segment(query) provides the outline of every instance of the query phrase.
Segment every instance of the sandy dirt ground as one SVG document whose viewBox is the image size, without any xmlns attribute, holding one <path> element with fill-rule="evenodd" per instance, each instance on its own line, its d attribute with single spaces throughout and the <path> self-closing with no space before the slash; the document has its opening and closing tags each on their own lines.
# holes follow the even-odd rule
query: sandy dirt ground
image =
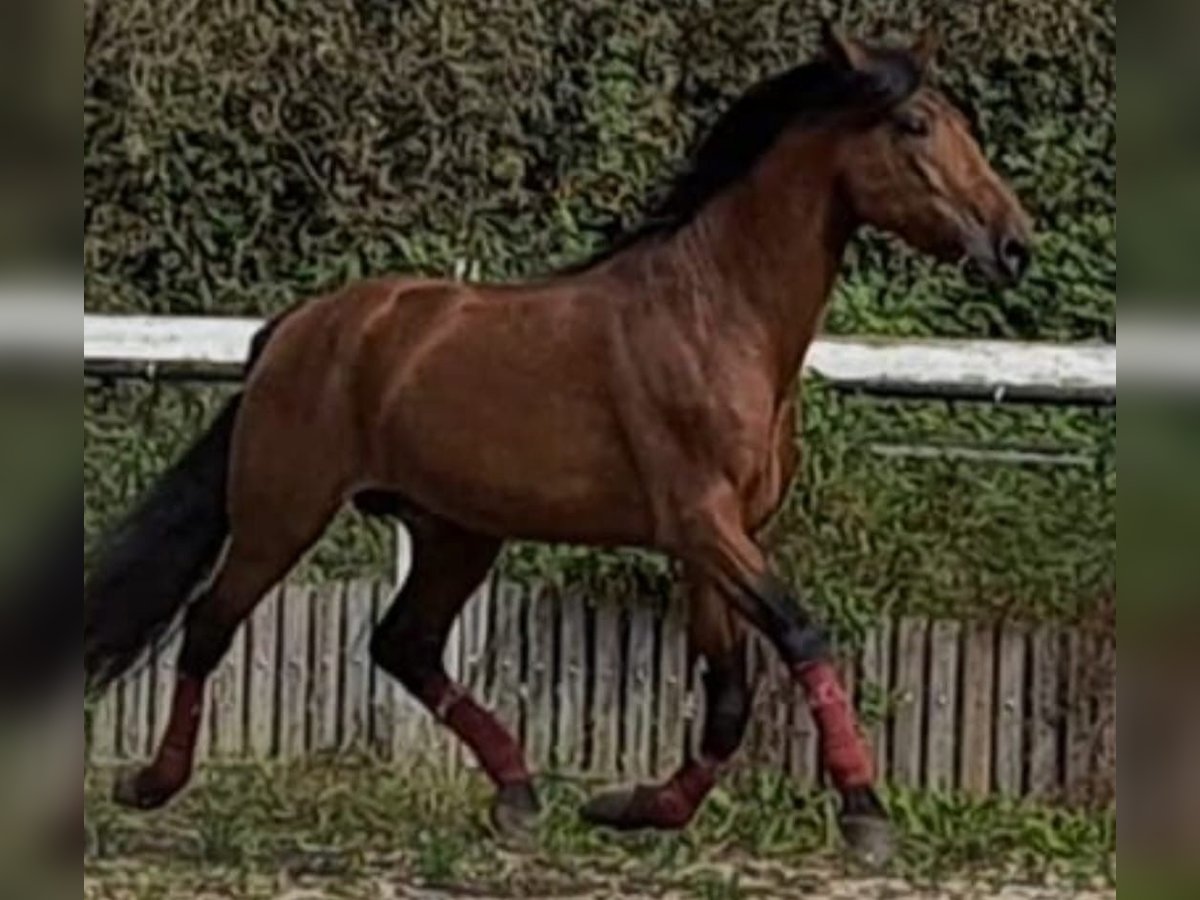
<svg viewBox="0 0 1200 900">
<path fill-rule="evenodd" d="M 618 876 L 596 872 L 579 872 L 574 879 L 562 872 L 556 876 L 557 885 L 538 888 L 514 883 L 512 892 L 483 891 L 465 885 L 454 887 L 418 886 L 383 876 L 269 882 L 265 879 L 244 881 L 238 884 L 203 884 L 186 877 L 174 883 L 131 871 L 84 877 L 84 900 L 141 900 L 152 897 L 168 900 L 300 900 L 515 900 L 683 900 L 738 900 L 756 898 L 786 900 L 1004 900 L 1116 900 L 1115 889 L 1083 889 L 1073 886 L 1026 886 L 960 881 L 921 886 L 897 879 L 848 878 L 822 871 L 799 872 L 772 865 L 736 865 L 723 871 L 709 867 L 698 880 L 687 886 L 641 885 L 626 882 Z M 157 882 L 158 888 L 148 889 L 149 883 Z M 684 881 L 688 873 L 677 873 Z"/>
</svg>

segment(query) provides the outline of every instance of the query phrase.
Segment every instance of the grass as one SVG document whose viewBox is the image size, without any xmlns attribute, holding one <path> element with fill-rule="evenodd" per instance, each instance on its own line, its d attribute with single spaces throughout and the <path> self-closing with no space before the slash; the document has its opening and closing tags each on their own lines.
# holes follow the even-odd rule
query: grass
<svg viewBox="0 0 1200 900">
<path fill-rule="evenodd" d="M 621 837 L 585 828 L 575 814 L 586 790 L 563 781 L 545 784 L 546 813 L 536 849 L 507 850 L 490 832 L 486 819 L 488 789 L 475 777 L 422 769 L 400 772 L 365 760 L 339 760 L 260 768 L 246 766 L 207 769 L 187 796 L 166 812 L 147 818 L 119 811 L 106 799 L 111 774 L 93 771 L 87 778 L 89 851 L 85 859 L 85 897 L 166 898 L 200 896 L 275 897 L 286 886 L 307 886 L 333 892 L 376 881 L 506 896 L 550 895 L 660 896 L 669 891 L 712 900 L 779 895 L 834 875 L 850 874 L 838 853 L 829 801 L 820 795 L 797 798 L 781 778 L 744 773 L 713 797 L 694 827 L 682 835 Z M 896 794 L 890 799 L 906 842 L 891 874 L 917 886 L 949 881 L 1043 883 L 1115 887 L 1116 816 L 1077 814 L 1010 803 Z"/>
</svg>

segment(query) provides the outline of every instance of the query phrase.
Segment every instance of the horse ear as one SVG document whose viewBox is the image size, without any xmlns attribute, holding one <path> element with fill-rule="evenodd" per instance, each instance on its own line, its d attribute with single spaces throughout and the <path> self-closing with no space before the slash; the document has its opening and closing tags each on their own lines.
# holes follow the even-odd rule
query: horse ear
<svg viewBox="0 0 1200 900">
<path fill-rule="evenodd" d="M 936 29 L 931 26 L 927 26 L 918 37 L 910 51 L 911 55 L 923 74 L 927 74 L 933 66 L 940 48 L 941 41 Z"/>
<path fill-rule="evenodd" d="M 823 52 L 838 65 L 848 69 L 861 72 L 869 67 L 869 54 L 865 47 L 847 35 L 839 28 L 826 19 L 822 24 L 822 32 L 821 39 Z"/>
</svg>

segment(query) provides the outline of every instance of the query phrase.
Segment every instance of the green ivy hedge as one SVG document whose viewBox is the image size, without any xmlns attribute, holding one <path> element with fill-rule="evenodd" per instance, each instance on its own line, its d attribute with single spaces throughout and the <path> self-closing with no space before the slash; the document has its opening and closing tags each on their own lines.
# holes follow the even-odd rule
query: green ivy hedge
<svg viewBox="0 0 1200 900">
<path fill-rule="evenodd" d="M 261 0 L 198 4 L 185 0 L 87 0 L 84 100 L 85 250 L 88 308 L 105 311 L 263 313 L 361 274 L 394 271 L 450 272 L 464 261 L 485 277 L 514 277 L 554 268 L 592 251 L 629 223 L 669 180 L 701 133 L 735 95 L 759 78 L 801 61 L 813 53 L 819 20 L 844 8 L 843 22 L 858 33 L 914 33 L 918 24 L 934 20 L 946 38 L 941 82 L 977 110 L 992 156 L 1036 214 L 1042 238 L 1037 269 L 1025 287 L 1002 298 L 874 237 L 860 242 L 830 323 L 836 331 L 1071 339 L 1112 338 L 1116 328 L 1116 7 L 1110 0 L 974 0 L 968 2 L 785 0 L 408 0 L 339 0 L 298 4 Z"/>
</svg>

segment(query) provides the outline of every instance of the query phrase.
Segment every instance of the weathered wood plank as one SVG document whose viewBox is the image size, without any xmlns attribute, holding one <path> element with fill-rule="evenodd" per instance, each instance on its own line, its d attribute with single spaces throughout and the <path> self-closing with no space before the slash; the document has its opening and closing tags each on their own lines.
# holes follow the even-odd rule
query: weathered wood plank
<svg viewBox="0 0 1200 900">
<path fill-rule="evenodd" d="M 464 613 L 463 636 L 463 653 L 461 677 L 462 684 L 477 698 L 482 702 L 487 700 L 488 671 L 491 660 L 491 621 L 492 597 L 495 589 L 494 582 L 489 579 L 476 593 L 468 603 Z"/>
<path fill-rule="evenodd" d="M 1097 747 L 1094 720 L 1096 644 L 1093 638 L 1081 629 L 1070 633 L 1068 639 L 1068 679 L 1066 693 L 1068 704 L 1065 714 L 1066 766 L 1064 786 L 1072 797 L 1085 795 L 1091 785 Z"/>
<path fill-rule="evenodd" d="M 888 736 L 892 713 L 889 702 L 891 693 L 892 621 L 886 618 L 879 621 L 876 627 L 868 636 L 864 645 L 862 656 L 863 681 L 860 685 L 860 711 L 869 706 L 872 714 L 866 726 L 866 732 L 874 753 L 876 773 L 880 781 L 885 783 L 890 779 Z"/>
<path fill-rule="evenodd" d="M 494 625 L 491 648 L 495 655 L 496 668 L 490 705 L 498 719 L 520 741 L 522 733 L 523 694 L 524 690 L 521 651 L 521 640 L 526 602 L 525 590 L 515 585 L 503 584 L 498 587 L 494 600 Z"/>
<path fill-rule="evenodd" d="M 227 655 L 222 661 L 212 680 L 211 700 L 213 709 L 214 752 L 219 757 L 233 760 L 244 755 L 246 747 L 245 719 L 246 715 L 247 651 L 247 628 L 238 629 Z"/>
<path fill-rule="evenodd" d="M 675 771 L 683 761 L 686 740 L 688 679 L 687 662 L 688 651 L 686 618 L 682 597 L 674 596 L 668 605 L 662 625 L 658 702 L 656 747 L 657 753 L 655 764 L 658 771 L 664 773 Z"/>
<path fill-rule="evenodd" d="M 1115 815 L 1116 809 L 1117 788 L 1118 712 L 1118 690 L 1116 660 L 1116 634 L 1114 621 L 1112 625 L 1114 630 L 1097 636 L 1096 651 L 1099 665 L 1094 686 L 1096 697 L 1096 746 L 1093 789 L 1087 800 L 1108 804 Z"/>
<path fill-rule="evenodd" d="M 621 714 L 621 675 L 623 668 L 623 655 L 620 637 L 619 611 L 614 603 L 606 602 L 594 607 L 595 623 L 594 633 L 596 641 L 592 714 L 591 718 L 593 755 L 592 774 L 607 779 L 620 774 Z"/>
<path fill-rule="evenodd" d="M 556 767 L 565 773 L 579 773 L 584 771 L 586 738 L 585 726 L 587 694 L 587 639 L 585 601 L 580 591 L 568 589 L 560 599 L 560 667 Z"/>
<path fill-rule="evenodd" d="M 307 725 L 309 670 L 309 640 L 312 592 L 311 588 L 290 586 L 285 589 L 281 606 L 283 642 L 280 695 L 280 741 L 281 753 L 286 759 L 301 758 L 307 751 Z"/>
<path fill-rule="evenodd" d="M 1010 796 L 1020 796 L 1024 786 L 1026 705 L 1025 699 L 1028 632 L 1011 625 L 1004 627 L 1000 638 L 998 708 L 996 718 L 996 749 L 995 753 L 996 785 L 1000 793 Z"/>
<path fill-rule="evenodd" d="M 277 732 L 278 714 L 277 701 L 279 625 L 279 607 L 283 590 L 277 589 L 270 592 L 253 615 L 250 624 L 249 649 L 249 743 L 252 754 L 261 759 L 275 756 L 278 746 Z"/>
<path fill-rule="evenodd" d="M 1032 640 L 1033 685 L 1031 701 L 1029 795 L 1039 798 L 1051 798 L 1061 791 L 1059 754 L 1062 731 L 1062 634 L 1056 627 L 1049 626 L 1037 629 Z"/>
<path fill-rule="evenodd" d="M 556 610 L 557 600 L 556 594 L 548 590 L 542 590 L 531 596 L 528 617 L 528 686 L 529 700 L 527 715 L 528 744 L 526 750 L 529 760 L 535 771 L 544 772 L 552 768 L 554 751 L 556 675 L 555 653 L 557 620 Z"/>
<path fill-rule="evenodd" d="M 911 618 L 900 621 L 897 647 L 896 674 L 897 704 L 892 743 L 892 770 L 894 783 L 899 786 L 913 788 L 921 787 L 925 699 L 925 682 L 928 623 L 924 620 Z"/>
<path fill-rule="evenodd" d="M 341 662 L 345 584 L 327 586 L 317 592 L 313 600 L 313 665 L 310 716 L 312 727 L 312 747 L 319 752 L 335 751 L 339 748 L 341 719 L 340 700 L 342 667 Z"/>
<path fill-rule="evenodd" d="M 137 668 L 124 677 L 120 684 L 120 752 L 123 758 L 131 760 L 140 760 L 148 757 L 150 750 L 149 722 L 150 666 L 140 664 Z"/>
<path fill-rule="evenodd" d="M 926 785 L 930 790 L 946 792 L 954 789 L 960 661 L 960 645 L 961 627 L 957 622 L 939 621 L 933 625 L 931 643 Z"/>
<path fill-rule="evenodd" d="M 975 623 L 967 628 L 964 643 L 962 719 L 960 746 L 960 786 L 969 795 L 982 798 L 991 792 L 992 784 L 994 701 L 996 686 L 996 632 L 993 626 Z"/>
<path fill-rule="evenodd" d="M 349 587 L 344 598 L 345 609 L 345 628 L 343 636 L 342 663 L 343 696 L 341 738 L 344 747 L 364 749 L 369 745 L 370 729 L 372 670 L 369 648 L 373 624 L 374 586 L 365 582 L 354 582 Z"/>
<path fill-rule="evenodd" d="M 88 757 L 95 762 L 108 763 L 118 758 L 117 724 L 118 718 L 118 692 L 114 689 L 110 689 L 95 703 L 92 709 Z"/>
<path fill-rule="evenodd" d="M 628 778 L 648 779 L 652 774 L 652 743 L 655 732 L 654 669 L 656 615 L 648 600 L 642 599 L 629 611 L 628 660 L 626 668 L 626 712 L 623 769 Z"/>
</svg>

